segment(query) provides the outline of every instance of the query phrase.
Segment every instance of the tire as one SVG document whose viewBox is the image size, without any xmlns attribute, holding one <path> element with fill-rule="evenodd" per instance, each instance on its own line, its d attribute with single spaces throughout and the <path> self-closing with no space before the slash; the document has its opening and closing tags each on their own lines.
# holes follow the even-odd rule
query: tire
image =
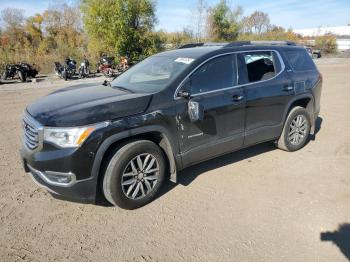
<svg viewBox="0 0 350 262">
<path fill-rule="evenodd" d="M 165 168 L 166 164 L 163 152 L 155 143 L 147 140 L 137 140 L 124 145 L 111 156 L 104 174 L 102 185 L 102 189 L 105 197 L 110 204 L 126 209 L 135 209 L 144 206 L 154 199 L 164 180 L 165 174 Z M 135 170 L 140 168 L 139 159 L 141 164 L 145 166 L 139 169 L 150 170 L 148 171 L 157 170 L 148 174 L 144 174 Z M 134 168 L 132 168 L 131 160 L 134 164 Z M 153 165 L 149 167 L 152 163 L 153 160 Z M 122 183 L 126 184 L 123 187 Z M 148 180 L 152 178 L 153 180 Z"/>
<path fill-rule="evenodd" d="M 66 82 L 68 79 L 68 74 L 66 70 L 63 70 L 62 75 L 63 78 Z"/>
<path fill-rule="evenodd" d="M 84 78 L 83 69 L 79 69 L 78 73 L 79 72 L 78 74 L 80 79 Z"/>
<path fill-rule="evenodd" d="M 311 122 L 310 117 L 308 113 L 305 108 L 298 106 L 292 109 L 288 115 L 281 135 L 277 142 L 277 147 L 282 150 L 290 152 L 296 151 L 304 147 L 308 140 L 310 132 L 311 126 Z M 300 124 L 305 123 L 302 125 Z M 294 133 L 293 131 L 294 128 Z"/>
<path fill-rule="evenodd" d="M 20 77 L 21 82 L 26 82 L 26 74 L 24 72 L 20 71 L 18 71 L 19 79 Z"/>
<path fill-rule="evenodd" d="M 1 79 L 4 80 L 8 79 L 7 78 L 7 73 L 6 72 L 7 71 L 3 72 L 2 76 L 1 74 Z"/>
</svg>

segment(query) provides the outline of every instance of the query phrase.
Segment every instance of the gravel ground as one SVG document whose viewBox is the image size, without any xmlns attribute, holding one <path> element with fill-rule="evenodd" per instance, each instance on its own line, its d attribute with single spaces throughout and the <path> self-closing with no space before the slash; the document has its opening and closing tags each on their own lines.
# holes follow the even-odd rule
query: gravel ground
<svg viewBox="0 0 350 262">
<path fill-rule="evenodd" d="M 80 82 L 103 81 L 103 77 L 66 82 L 49 78 L 37 83 L 10 83 L 0 85 L 0 168 L 1 172 L 0 189 L 0 261 L 265 261 L 317 261 L 334 262 L 349 261 L 350 257 L 350 105 L 350 60 L 343 59 L 333 60 L 321 59 L 316 62 L 324 77 L 321 117 L 319 123 L 320 128 L 315 138 L 301 151 L 290 153 L 277 150 L 270 144 L 263 144 L 197 165 L 181 172 L 178 184 L 166 183 L 161 196 L 149 205 L 134 211 L 128 211 L 117 208 L 72 203 L 54 199 L 43 189 L 37 187 L 22 168 L 19 153 L 21 132 L 20 119 L 25 106 L 40 97 L 60 87 Z"/>
</svg>

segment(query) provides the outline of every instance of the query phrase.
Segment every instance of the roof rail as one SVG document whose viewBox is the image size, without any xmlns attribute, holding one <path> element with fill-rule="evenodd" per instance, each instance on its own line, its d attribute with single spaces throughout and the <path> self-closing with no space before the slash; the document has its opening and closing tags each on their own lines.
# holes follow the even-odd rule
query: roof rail
<svg viewBox="0 0 350 262">
<path fill-rule="evenodd" d="M 192 48 L 194 47 L 211 46 L 221 46 L 223 47 L 227 45 L 227 43 L 218 43 L 212 42 L 209 42 L 205 43 L 193 43 L 185 44 L 179 47 L 178 49 Z"/>
<path fill-rule="evenodd" d="M 291 41 L 234 41 L 236 42 L 232 42 L 226 45 L 225 47 L 234 47 L 238 46 L 255 45 L 283 45 L 296 46 L 296 43 Z"/>
<path fill-rule="evenodd" d="M 204 43 L 188 43 L 190 44 L 185 44 L 179 47 L 178 49 L 182 49 L 195 47 L 199 47 L 204 45 Z"/>
</svg>

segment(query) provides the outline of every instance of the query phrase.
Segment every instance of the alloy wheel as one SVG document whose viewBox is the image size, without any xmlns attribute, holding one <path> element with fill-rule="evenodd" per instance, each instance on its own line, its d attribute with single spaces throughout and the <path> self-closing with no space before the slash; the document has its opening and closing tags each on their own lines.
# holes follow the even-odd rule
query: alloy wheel
<svg viewBox="0 0 350 262">
<path fill-rule="evenodd" d="M 123 192 L 126 197 L 133 200 L 140 199 L 148 195 L 152 192 L 158 181 L 159 177 L 159 164 L 156 158 L 151 154 L 145 153 L 137 156 L 130 161 L 127 165 L 122 175 L 121 183 Z"/>
<path fill-rule="evenodd" d="M 291 144 L 296 146 L 302 143 L 304 140 L 307 134 L 308 124 L 306 117 L 303 115 L 297 115 L 293 120 L 290 125 L 289 128 L 288 136 L 288 140 Z"/>
</svg>

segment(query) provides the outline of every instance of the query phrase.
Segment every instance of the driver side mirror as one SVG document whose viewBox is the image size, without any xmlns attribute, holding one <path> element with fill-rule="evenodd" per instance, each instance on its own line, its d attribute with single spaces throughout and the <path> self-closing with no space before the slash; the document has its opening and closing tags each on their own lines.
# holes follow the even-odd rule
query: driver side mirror
<svg viewBox="0 0 350 262">
<path fill-rule="evenodd" d="M 177 96 L 182 98 L 189 99 L 191 98 L 191 96 L 189 92 L 184 90 L 182 90 L 178 92 Z"/>
</svg>

